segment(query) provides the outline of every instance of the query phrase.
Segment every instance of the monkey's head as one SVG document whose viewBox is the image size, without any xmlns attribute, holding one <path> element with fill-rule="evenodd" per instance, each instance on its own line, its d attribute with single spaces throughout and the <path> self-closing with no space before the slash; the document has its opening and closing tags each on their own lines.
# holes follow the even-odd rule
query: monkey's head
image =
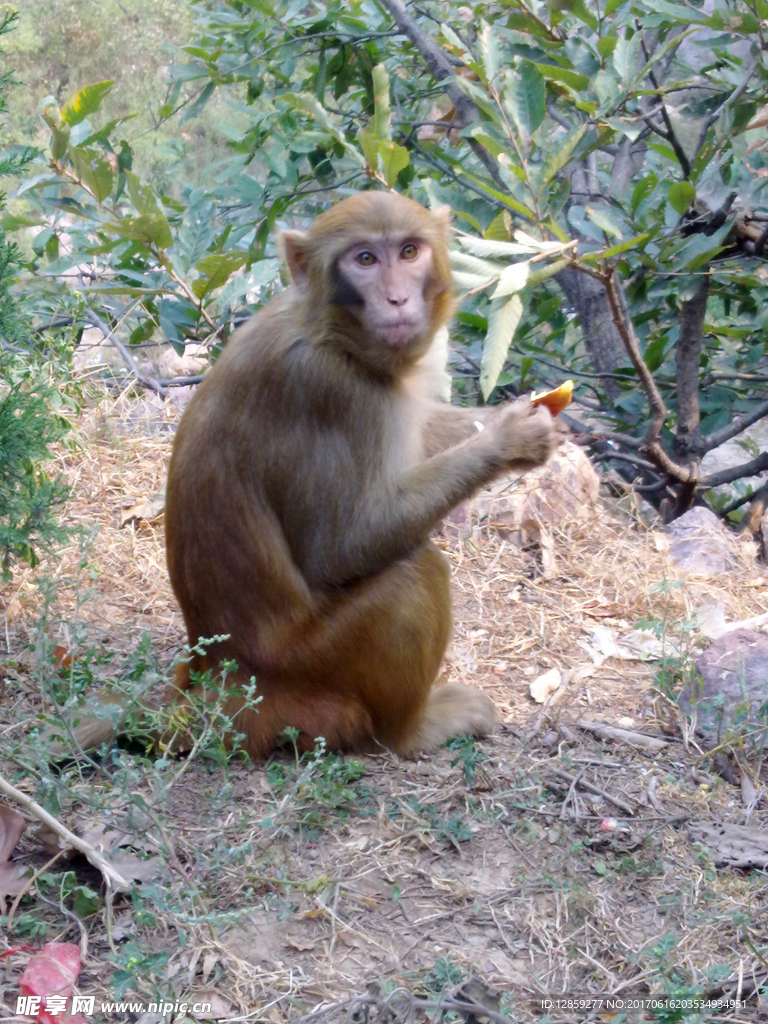
<svg viewBox="0 0 768 1024">
<path fill-rule="evenodd" d="M 345 199 L 314 220 L 308 232 L 284 231 L 280 244 L 294 284 L 305 301 L 305 308 L 314 325 L 321 320 L 355 357 L 373 369 L 399 370 L 416 361 L 427 350 L 436 331 L 450 319 L 454 305 L 448 250 L 449 212 L 447 206 L 431 212 L 411 200 L 394 193 L 368 191 Z"/>
</svg>

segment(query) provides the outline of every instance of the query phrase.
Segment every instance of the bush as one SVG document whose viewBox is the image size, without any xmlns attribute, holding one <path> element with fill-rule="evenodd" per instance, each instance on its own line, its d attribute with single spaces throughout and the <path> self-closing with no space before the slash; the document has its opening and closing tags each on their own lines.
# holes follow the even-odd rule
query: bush
<svg viewBox="0 0 768 1024">
<path fill-rule="evenodd" d="M 65 532 L 56 521 L 55 513 L 66 497 L 66 490 L 59 480 L 51 481 L 39 465 L 50 456 L 50 446 L 64 431 L 64 423 L 53 416 L 48 406 L 54 390 L 43 381 L 25 352 L 30 334 L 29 318 L 25 315 L 23 303 L 11 290 L 20 266 L 20 254 L 16 245 L 8 242 L 4 233 L 0 231 L 0 399 L 0 571 L 7 579 L 13 559 L 21 559 L 33 565 L 38 561 L 35 549 L 62 538 Z M 0 154 L 0 176 L 16 174 L 33 158 L 35 152 L 24 149 Z M 0 77 L 0 114 L 5 110 L 5 94 L 12 83 L 6 74 Z M 0 20 L 0 37 L 9 31 L 15 19 L 15 14 L 7 13 Z M 0 210 L 4 204 L 0 194 Z"/>
</svg>

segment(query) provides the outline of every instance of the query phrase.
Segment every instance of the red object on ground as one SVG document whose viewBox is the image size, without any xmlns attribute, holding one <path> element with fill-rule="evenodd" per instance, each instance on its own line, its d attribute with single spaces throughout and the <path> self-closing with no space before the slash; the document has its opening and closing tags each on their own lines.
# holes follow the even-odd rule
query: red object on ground
<svg viewBox="0 0 768 1024">
<path fill-rule="evenodd" d="M 42 1024 L 87 1024 L 86 1019 L 79 1013 L 69 1016 L 65 1011 L 61 1013 L 53 1013 L 46 1009 L 45 998 L 49 996 L 63 997 L 69 1000 L 81 968 L 80 948 L 74 943 L 46 943 L 42 950 L 34 955 L 29 961 L 20 979 L 20 989 L 24 995 L 42 997 L 42 1005 L 36 1016 Z"/>
</svg>

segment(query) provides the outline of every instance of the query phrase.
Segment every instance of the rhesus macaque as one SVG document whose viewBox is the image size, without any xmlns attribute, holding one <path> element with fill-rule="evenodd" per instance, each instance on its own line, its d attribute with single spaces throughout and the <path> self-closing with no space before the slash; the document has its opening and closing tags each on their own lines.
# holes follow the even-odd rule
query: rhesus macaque
<svg viewBox="0 0 768 1024">
<path fill-rule="evenodd" d="M 454 306 L 448 252 L 448 209 L 431 212 L 397 194 L 369 191 L 347 198 L 316 219 L 307 232 L 284 231 L 280 244 L 292 284 L 236 333 L 188 406 L 176 435 L 169 474 L 165 517 L 169 575 L 184 616 L 190 643 L 224 633 L 230 637 L 179 668 L 176 684 L 181 692 L 195 687 L 189 670 L 217 669 L 222 659 L 234 659 L 240 669 L 226 680 L 237 688 L 254 677 L 261 702 L 254 711 L 234 694 L 227 704 L 252 758 L 265 757 L 286 727 L 297 727 L 304 749 L 322 735 L 331 749 L 356 750 L 388 748 L 402 755 L 432 750 L 457 733 L 487 734 L 494 722 L 494 705 L 481 691 L 454 683 L 434 688 L 452 630 L 448 565 L 428 536 L 453 507 L 501 473 L 537 466 L 547 459 L 558 437 L 550 412 L 523 399 L 504 407 L 461 409 L 433 400 L 435 376 L 428 354 L 434 338 L 447 324 Z"/>
</svg>

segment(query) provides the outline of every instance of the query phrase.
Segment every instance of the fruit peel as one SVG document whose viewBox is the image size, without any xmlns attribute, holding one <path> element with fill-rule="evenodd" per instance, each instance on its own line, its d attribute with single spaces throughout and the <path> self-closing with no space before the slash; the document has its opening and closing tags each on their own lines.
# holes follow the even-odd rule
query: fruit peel
<svg viewBox="0 0 768 1024">
<path fill-rule="evenodd" d="M 531 394 L 531 401 L 533 405 L 545 405 L 553 416 L 557 415 L 561 412 L 571 403 L 574 386 L 573 380 L 567 380 L 561 384 L 558 388 L 545 392 Z"/>
</svg>

